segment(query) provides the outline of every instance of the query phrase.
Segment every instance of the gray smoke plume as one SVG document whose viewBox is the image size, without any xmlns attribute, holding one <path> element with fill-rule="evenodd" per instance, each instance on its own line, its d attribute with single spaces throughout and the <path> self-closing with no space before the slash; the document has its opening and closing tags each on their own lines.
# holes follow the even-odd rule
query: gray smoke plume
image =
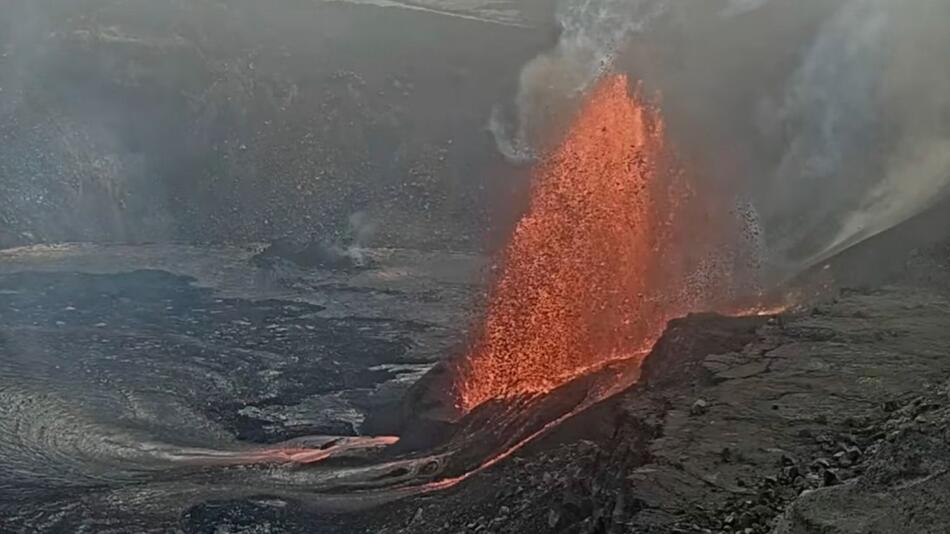
<svg viewBox="0 0 950 534">
<path fill-rule="evenodd" d="M 706 194 L 748 199 L 761 220 L 763 260 L 776 278 L 792 276 L 931 207 L 950 187 L 950 67 L 943 56 L 950 47 L 950 3 L 938 0 L 848 0 L 785 2 L 754 0 L 691 2 L 637 0 L 562 0 L 557 15 L 563 31 L 556 47 L 524 66 L 511 121 L 498 110 L 491 122 L 500 150 L 512 160 L 524 161 L 543 148 L 586 91 L 605 69 L 625 71 L 661 93 L 671 140 Z"/>
<path fill-rule="evenodd" d="M 501 109 L 496 108 L 489 125 L 501 152 L 513 162 L 526 162 L 532 160 L 552 122 L 557 122 L 557 111 L 572 108 L 571 103 L 583 95 L 605 70 L 610 68 L 631 35 L 642 31 L 666 12 L 667 0 L 566 0 L 559 3 L 556 14 L 562 32 L 555 48 L 535 58 L 524 67 L 520 76 L 514 121 L 505 118 Z"/>
<path fill-rule="evenodd" d="M 926 209 L 944 193 L 950 183 L 950 125 L 948 121 L 950 76 L 938 50 L 950 50 L 950 39 L 944 36 L 947 9 L 935 2 L 915 1 L 896 3 L 883 0 L 850 0 L 823 26 L 792 79 L 775 125 L 791 132 L 785 152 L 771 178 L 771 196 L 765 203 L 772 219 L 770 232 L 775 256 L 789 267 L 808 266 L 902 222 Z"/>
<path fill-rule="evenodd" d="M 650 30 L 660 22 L 678 3 L 668 0 L 560 0 L 557 6 L 556 17 L 561 32 L 557 45 L 551 50 L 537 57 L 527 64 L 521 72 L 514 112 L 507 116 L 501 107 L 496 108 L 489 122 L 489 127 L 501 152 L 511 161 L 521 163 L 532 161 L 550 129 L 561 119 L 564 112 L 573 108 L 577 101 L 605 71 L 613 68 L 618 55 L 628 48 L 632 37 Z M 722 18 L 732 18 L 755 10 L 766 4 L 769 0 L 729 0 L 719 13 Z"/>
</svg>

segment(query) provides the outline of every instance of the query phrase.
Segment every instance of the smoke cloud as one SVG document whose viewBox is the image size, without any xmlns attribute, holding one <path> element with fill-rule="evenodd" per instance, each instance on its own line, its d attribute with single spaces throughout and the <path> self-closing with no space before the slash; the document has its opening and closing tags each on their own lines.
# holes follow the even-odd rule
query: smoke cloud
<svg viewBox="0 0 950 534">
<path fill-rule="evenodd" d="M 609 69 L 631 35 L 641 32 L 667 11 L 666 0 L 567 0 L 559 3 L 556 14 L 562 32 L 554 49 L 535 58 L 525 66 L 521 74 L 514 121 L 505 120 L 501 108 L 496 108 L 490 122 L 490 128 L 502 153 L 512 161 L 525 162 L 534 159 L 536 150 L 545 142 L 544 137 L 563 116 L 558 111 L 572 108 L 604 71 Z"/>
<path fill-rule="evenodd" d="M 500 150 L 512 160 L 524 161 L 543 151 L 560 122 L 571 115 L 582 95 L 605 69 L 624 70 L 661 95 L 673 142 L 706 195 L 735 199 L 739 212 L 753 210 L 762 229 L 762 258 L 772 277 L 789 277 L 928 209 L 946 193 L 950 184 L 950 70 L 943 56 L 950 49 L 949 4 L 935 0 L 854 0 L 783 2 L 742 0 L 696 3 L 666 1 L 562 0 L 557 13 L 562 31 L 557 46 L 525 65 L 511 114 L 497 109 L 491 123 Z"/>
<path fill-rule="evenodd" d="M 919 1 L 896 3 L 879 0 L 850 0 L 823 26 L 789 85 L 776 127 L 786 127 L 793 132 L 772 178 L 772 193 L 768 206 L 773 219 L 774 245 L 786 263 L 811 265 L 902 222 L 931 206 L 950 185 L 950 124 L 947 120 L 950 74 L 937 51 L 950 49 L 945 29 L 933 21 L 947 20 L 948 9 L 935 2 Z"/>
</svg>

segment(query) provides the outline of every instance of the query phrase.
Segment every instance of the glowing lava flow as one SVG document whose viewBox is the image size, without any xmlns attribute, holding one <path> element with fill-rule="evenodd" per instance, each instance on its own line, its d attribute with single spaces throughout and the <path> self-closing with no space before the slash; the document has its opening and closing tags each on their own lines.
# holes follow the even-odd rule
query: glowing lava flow
<svg viewBox="0 0 950 534">
<path fill-rule="evenodd" d="M 264 464 L 312 464 L 322 462 L 326 459 L 364 452 L 367 453 L 393 445 L 399 441 L 399 437 L 389 436 L 378 437 L 351 437 L 329 438 L 322 444 L 311 446 L 304 446 L 300 444 L 287 444 L 283 446 L 246 451 L 223 451 L 208 449 L 182 449 L 164 453 L 163 457 L 179 462 L 200 465 L 241 465 Z"/>
<path fill-rule="evenodd" d="M 489 297 L 488 313 L 459 372 L 456 386 L 461 410 L 468 411 L 488 400 L 548 392 L 580 375 L 614 361 L 646 352 L 660 335 L 668 320 L 709 304 L 708 287 L 726 287 L 716 279 L 720 266 L 703 266 L 702 252 L 683 241 L 702 242 L 703 224 L 687 224 L 686 206 L 692 193 L 665 149 L 664 125 L 657 109 L 629 93 L 627 77 L 615 74 L 605 78 L 593 92 L 561 144 L 543 160 L 535 171 L 530 203 L 503 255 L 500 274 Z"/>
</svg>

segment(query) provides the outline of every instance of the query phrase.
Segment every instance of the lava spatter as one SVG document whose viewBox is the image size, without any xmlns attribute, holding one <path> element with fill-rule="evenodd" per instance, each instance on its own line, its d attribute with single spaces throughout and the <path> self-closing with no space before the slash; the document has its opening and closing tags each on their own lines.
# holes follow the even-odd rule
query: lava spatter
<svg viewBox="0 0 950 534">
<path fill-rule="evenodd" d="M 456 385 L 459 408 L 466 412 L 490 399 L 544 393 L 612 361 L 637 357 L 650 349 L 669 319 L 697 309 L 709 309 L 729 284 L 725 281 L 731 258 L 719 258 L 723 249 L 710 246 L 718 229 L 697 206 L 702 206 L 666 147 L 664 124 L 658 109 L 637 94 L 631 95 L 626 75 L 605 76 L 589 97 L 560 145 L 541 161 L 534 172 L 530 203 L 501 257 L 501 270 L 489 296 L 487 314 L 461 364 Z"/>
</svg>

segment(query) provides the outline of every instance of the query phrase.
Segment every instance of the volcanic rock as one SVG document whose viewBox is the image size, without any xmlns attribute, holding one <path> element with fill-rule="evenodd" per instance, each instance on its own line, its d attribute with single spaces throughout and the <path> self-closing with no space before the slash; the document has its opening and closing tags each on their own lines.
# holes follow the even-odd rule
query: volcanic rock
<svg viewBox="0 0 950 534">
<path fill-rule="evenodd" d="M 301 268 L 312 269 L 347 270 L 367 269 L 373 267 L 372 260 L 355 250 L 348 250 L 332 245 L 317 241 L 298 243 L 292 240 L 278 240 L 273 242 L 251 260 L 253 264 L 262 267 L 271 267 L 281 260 L 289 262 Z"/>
<path fill-rule="evenodd" d="M 789 315 L 778 321 L 697 316 L 673 322 L 644 364 L 640 384 L 572 419 L 522 453 L 527 461 L 496 466 L 440 497 L 430 524 L 397 532 L 426 533 L 448 521 L 450 531 L 464 526 L 452 518 L 459 510 L 490 515 L 498 486 L 523 485 L 527 490 L 504 503 L 515 511 L 506 524 L 491 527 L 500 533 L 594 532 L 770 532 L 777 523 L 780 534 L 875 532 L 888 533 L 940 532 L 950 506 L 943 466 L 949 462 L 950 397 L 945 387 L 926 386 L 937 379 L 950 380 L 950 362 L 941 356 L 950 343 L 950 295 L 906 286 L 844 293 L 820 315 Z M 571 444 L 584 439 L 586 429 L 590 447 L 583 456 Z M 855 310 L 864 310 L 877 319 L 873 323 L 852 317 Z M 693 416 L 698 399 L 705 403 L 705 416 Z M 892 519 L 883 510 L 898 510 Z M 883 330 L 901 334 L 881 337 Z M 924 319 L 916 306 L 928 309 Z M 934 392 L 920 396 L 921 387 Z M 525 485 L 534 476 L 538 483 Z"/>
<path fill-rule="evenodd" d="M 706 413 L 708 409 L 708 403 L 702 399 L 698 399 L 691 405 L 690 410 L 690 414 L 696 416 L 702 415 Z"/>
</svg>

